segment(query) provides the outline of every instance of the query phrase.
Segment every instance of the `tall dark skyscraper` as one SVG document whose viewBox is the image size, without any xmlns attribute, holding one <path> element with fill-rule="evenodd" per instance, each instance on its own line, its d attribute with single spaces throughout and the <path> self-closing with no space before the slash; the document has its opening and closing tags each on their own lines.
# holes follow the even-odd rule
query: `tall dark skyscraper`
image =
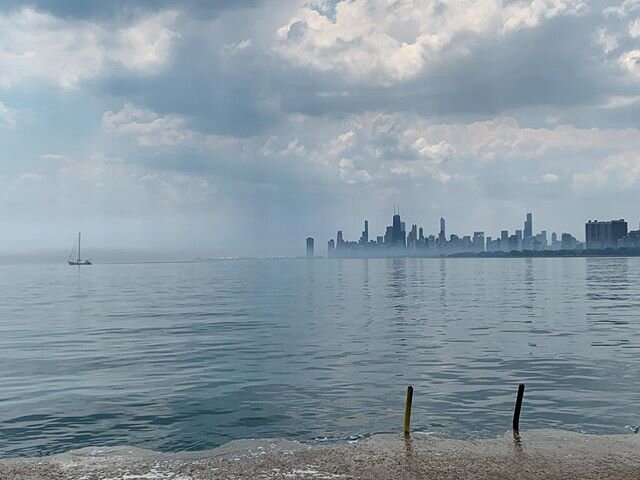
<svg viewBox="0 0 640 480">
<path fill-rule="evenodd" d="M 311 236 L 306 239 L 306 256 L 309 257 L 314 257 L 314 240 Z"/>
<path fill-rule="evenodd" d="M 396 247 L 405 247 L 405 241 L 400 214 L 396 213 L 393 217 L 392 228 L 392 245 Z"/>
<path fill-rule="evenodd" d="M 440 230 L 439 234 L 438 239 L 440 245 L 444 245 L 446 241 L 446 229 L 445 220 L 442 216 L 440 219 Z"/>
<path fill-rule="evenodd" d="M 369 241 L 369 235 L 368 220 L 364 220 L 364 229 L 361 234 L 360 241 L 359 243 L 362 245 L 366 245 Z"/>
<path fill-rule="evenodd" d="M 527 213 L 526 218 L 526 220 L 524 224 L 524 239 L 528 239 L 532 237 L 533 236 L 532 213 Z"/>
</svg>

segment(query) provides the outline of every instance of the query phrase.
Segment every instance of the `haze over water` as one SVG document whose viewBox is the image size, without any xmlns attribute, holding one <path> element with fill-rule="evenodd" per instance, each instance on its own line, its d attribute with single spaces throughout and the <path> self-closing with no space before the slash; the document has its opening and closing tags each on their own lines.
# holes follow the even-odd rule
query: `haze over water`
<svg viewBox="0 0 640 480">
<path fill-rule="evenodd" d="M 416 429 L 456 437 L 498 436 L 509 428 L 517 383 L 527 383 L 521 429 L 550 427 L 595 433 L 626 433 L 625 426 L 639 424 L 640 390 L 635 382 L 640 366 L 640 330 L 637 313 L 640 303 L 640 258 L 525 258 L 517 259 L 236 260 L 180 264 L 96 265 L 82 269 L 63 265 L 0 265 L 0 386 L 0 456 L 39 455 L 98 445 L 129 445 L 165 451 L 209 449 L 237 438 L 281 437 L 301 440 L 342 439 L 375 432 L 400 431 L 406 385 L 415 385 L 413 424 Z"/>
</svg>

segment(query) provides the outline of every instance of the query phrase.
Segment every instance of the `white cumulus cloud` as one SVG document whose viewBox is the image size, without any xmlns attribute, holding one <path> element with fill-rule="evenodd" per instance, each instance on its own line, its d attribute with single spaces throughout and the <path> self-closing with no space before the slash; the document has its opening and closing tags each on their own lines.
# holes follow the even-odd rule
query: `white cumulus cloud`
<svg viewBox="0 0 640 480">
<path fill-rule="evenodd" d="M 456 50 L 465 52 L 469 44 L 457 49 L 451 47 L 457 38 L 466 36 L 471 43 L 473 36 L 501 36 L 523 29 L 534 28 L 547 19 L 561 15 L 574 15 L 586 10 L 587 4 L 581 0 L 551 0 L 523 1 L 483 0 L 340 0 L 333 9 L 320 9 L 315 5 L 303 7 L 287 23 L 277 30 L 278 45 L 276 49 L 281 55 L 295 63 L 323 71 L 336 71 L 358 80 L 365 80 L 372 83 L 387 84 L 414 77 L 424 70 L 440 56 L 455 54 Z"/>
<path fill-rule="evenodd" d="M 133 136 L 141 146 L 168 146 L 184 144 L 194 139 L 196 134 L 190 130 L 184 117 L 173 114 L 162 116 L 150 110 L 138 107 L 130 103 L 126 103 L 121 110 L 117 112 L 109 111 L 104 113 L 102 119 L 103 129 L 107 132 Z"/>
<path fill-rule="evenodd" d="M 623 67 L 630 73 L 634 76 L 640 79 L 640 50 L 632 50 L 627 52 L 620 57 L 620 62 Z"/>
<path fill-rule="evenodd" d="M 74 88 L 82 80 L 97 77 L 111 67 L 124 69 L 141 74 L 151 74 L 165 66 L 170 58 L 171 48 L 178 35 L 174 28 L 178 13 L 171 11 L 155 13 L 123 27 L 112 28 L 95 22 L 60 19 L 50 14 L 28 8 L 0 14 L 0 86 L 9 87 L 34 78 L 53 82 L 65 88 Z"/>
</svg>

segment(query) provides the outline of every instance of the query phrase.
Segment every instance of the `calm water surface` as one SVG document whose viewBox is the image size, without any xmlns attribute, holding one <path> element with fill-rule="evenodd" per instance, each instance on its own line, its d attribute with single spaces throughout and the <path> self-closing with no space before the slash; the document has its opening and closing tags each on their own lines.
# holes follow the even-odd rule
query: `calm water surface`
<svg viewBox="0 0 640 480">
<path fill-rule="evenodd" d="M 99 265 L 81 268 L 58 265 L 3 265 L 0 273 L 0 456 L 40 455 L 92 445 L 131 445 L 165 451 L 208 449 L 237 438 L 281 437 L 304 440 L 343 439 L 353 436 L 400 430 L 406 384 L 415 384 L 413 424 L 419 430 L 453 436 L 494 436 L 508 430 L 517 382 L 528 384 L 520 428 L 559 428 L 596 433 L 624 433 L 626 425 L 640 423 L 640 258 L 537 259 L 239 260 L 184 264 Z"/>
</svg>

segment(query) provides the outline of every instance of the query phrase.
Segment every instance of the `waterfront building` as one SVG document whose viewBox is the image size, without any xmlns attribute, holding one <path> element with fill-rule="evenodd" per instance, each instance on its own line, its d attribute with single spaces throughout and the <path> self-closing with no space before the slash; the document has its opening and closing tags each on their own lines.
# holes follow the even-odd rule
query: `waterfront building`
<svg viewBox="0 0 640 480">
<path fill-rule="evenodd" d="M 478 252 L 483 252 L 485 249 L 485 242 L 484 231 L 476 231 L 473 235 L 472 246 L 473 244 L 473 250 L 477 251 Z M 490 241 L 490 237 L 488 237 L 489 239 Z"/>
<path fill-rule="evenodd" d="M 508 230 L 502 230 L 500 235 L 499 244 L 500 250 L 504 251 L 508 251 L 509 249 L 509 234 Z"/>
<path fill-rule="evenodd" d="M 586 248 L 591 249 L 595 249 L 618 248 L 618 241 L 627 236 L 628 230 L 627 222 L 623 219 L 619 220 L 603 221 L 593 221 L 589 220 L 585 225 L 585 234 Z"/>
<path fill-rule="evenodd" d="M 640 230 L 635 230 L 633 231 L 629 231 L 627 235 L 622 239 L 618 240 L 618 246 L 622 248 L 640 248 Z"/>
<path fill-rule="evenodd" d="M 539 233 L 539 234 L 535 236 L 534 250 L 546 250 L 547 248 L 547 232 L 548 231 L 544 230 Z"/>
<path fill-rule="evenodd" d="M 568 233 L 562 233 L 561 238 L 561 250 L 575 250 L 577 247 L 577 239 L 572 235 Z"/>
<path fill-rule="evenodd" d="M 311 236 L 306 239 L 306 256 L 309 257 L 314 257 L 314 240 Z"/>
</svg>

